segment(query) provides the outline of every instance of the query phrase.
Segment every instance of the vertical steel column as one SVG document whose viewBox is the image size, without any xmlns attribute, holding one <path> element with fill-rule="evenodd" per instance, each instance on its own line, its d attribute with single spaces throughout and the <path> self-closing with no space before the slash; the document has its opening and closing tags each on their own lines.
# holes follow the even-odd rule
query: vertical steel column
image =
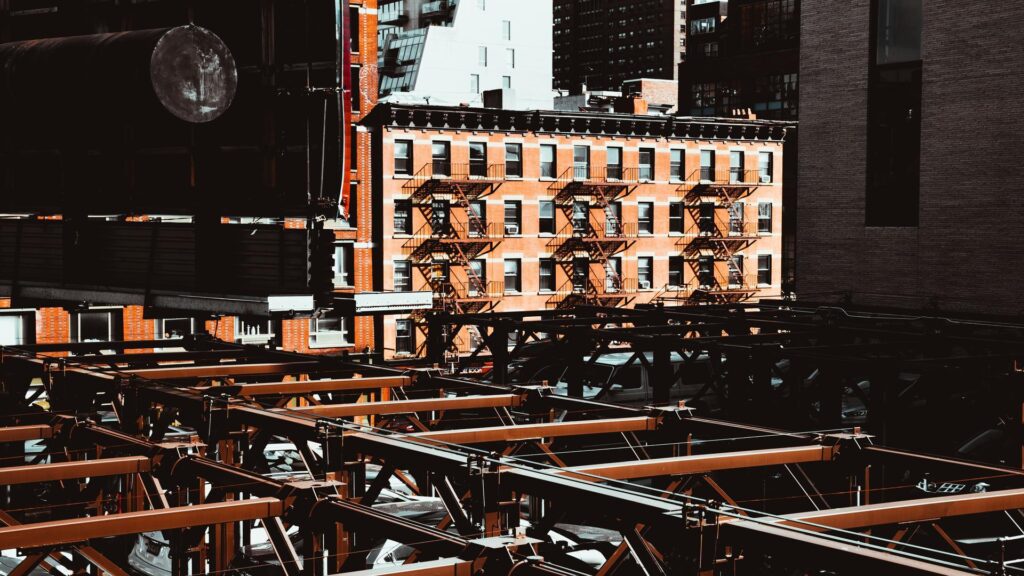
<svg viewBox="0 0 1024 576">
<path fill-rule="evenodd" d="M 652 380 L 654 384 L 654 396 L 653 401 L 655 405 L 667 405 L 670 400 L 671 389 L 676 379 L 671 360 L 671 349 L 664 338 L 653 338 L 654 348 L 653 355 Z"/>
<path fill-rule="evenodd" d="M 498 385 L 504 385 L 508 384 L 508 368 L 510 357 L 508 346 L 508 339 L 512 328 L 510 319 L 500 318 L 494 323 L 488 344 L 491 350 L 493 367 L 493 382 Z"/>
</svg>

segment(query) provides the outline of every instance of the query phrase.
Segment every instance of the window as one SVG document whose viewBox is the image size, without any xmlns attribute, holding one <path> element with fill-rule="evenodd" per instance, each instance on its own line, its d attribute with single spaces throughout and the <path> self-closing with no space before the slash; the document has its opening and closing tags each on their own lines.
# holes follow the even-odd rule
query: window
<svg viewBox="0 0 1024 576">
<path fill-rule="evenodd" d="M 554 201 L 548 200 L 541 200 L 539 203 L 539 233 L 544 234 L 555 234 L 555 208 Z"/>
<path fill-rule="evenodd" d="M 393 283 L 395 292 L 408 292 L 412 291 L 412 267 L 410 261 L 394 261 L 394 268 Z"/>
<path fill-rule="evenodd" d="M 539 290 L 542 291 L 552 292 L 556 289 L 555 280 L 555 268 L 556 264 L 554 258 L 541 258 L 539 261 Z"/>
<path fill-rule="evenodd" d="M 338 316 L 334 317 L 311 318 L 309 322 L 309 348 L 323 348 L 348 346 L 351 344 L 348 327 L 349 323 L 346 318 Z"/>
<path fill-rule="evenodd" d="M 360 45 L 359 41 L 360 37 L 360 26 L 359 7 L 354 6 L 350 7 L 349 26 L 351 53 L 356 54 L 360 52 Z"/>
<path fill-rule="evenodd" d="M 672 202 L 669 206 L 669 229 L 670 233 L 685 233 L 685 215 L 686 211 L 684 202 Z"/>
<path fill-rule="evenodd" d="M 698 259 L 698 279 L 700 286 L 707 288 L 715 285 L 715 275 L 714 256 L 700 256 Z"/>
<path fill-rule="evenodd" d="M 674 287 L 683 287 L 686 285 L 685 280 L 685 269 L 686 267 L 685 258 L 681 256 L 670 256 L 668 260 L 669 268 L 668 285 Z"/>
<path fill-rule="evenodd" d="M 622 156 L 622 147 L 607 147 L 607 178 L 614 180 L 621 180 L 623 175 Z"/>
<path fill-rule="evenodd" d="M 502 76 L 502 88 L 505 89 L 511 89 L 512 85 L 511 76 Z"/>
<path fill-rule="evenodd" d="M 712 150 L 702 150 L 700 153 L 700 181 L 713 181 L 715 177 L 715 152 Z"/>
<path fill-rule="evenodd" d="M 574 175 L 574 179 L 579 180 L 586 180 L 590 178 L 590 149 L 588 146 L 576 145 L 573 149 Z"/>
<path fill-rule="evenodd" d="M 735 286 L 742 286 L 744 283 L 743 279 L 744 273 L 744 259 L 743 255 L 733 255 L 730 261 L 729 274 L 729 284 Z"/>
<path fill-rule="evenodd" d="M 511 21 L 505 20 L 502 23 L 502 36 L 503 40 L 507 41 L 511 41 Z"/>
<path fill-rule="evenodd" d="M 413 170 L 413 160 L 412 153 L 413 145 L 412 141 L 404 140 L 395 141 L 394 148 L 394 173 L 397 175 L 411 175 Z"/>
<path fill-rule="evenodd" d="M 350 132 L 350 141 L 351 145 L 350 154 L 350 171 L 354 172 L 358 170 L 358 160 L 360 147 L 358 145 L 358 132 L 357 127 L 353 126 Z"/>
<path fill-rule="evenodd" d="M 742 234 L 744 231 L 745 209 L 745 204 L 742 202 L 737 202 L 728 207 L 729 217 L 729 230 L 731 234 Z"/>
<path fill-rule="evenodd" d="M 572 225 L 574 234 L 586 234 L 589 229 L 589 205 L 587 201 L 578 200 L 573 202 L 572 211 Z"/>
<path fill-rule="evenodd" d="M 716 31 L 717 19 L 713 17 L 710 18 L 692 19 L 690 34 L 695 35 L 708 34 Z"/>
<path fill-rule="evenodd" d="M 647 256 L 642 257 L 638 257 L 638 285 L 640 289 L 645 290 L 651 289 L 653 285 L 653 257 Z"/>
<path fill-rule="evenodd" d="M 654 206 L 653 202 L 638 202 L 638 229 L 641 234 L 653 234 L 654 230 L 654 224 L 653 220 Z"/>
<path fill-rule="evenodd" d="M 522 233 L 521 210 L 521 201 L 505 201 L 504 206 L 504 227 L 506 235 L 518 235 Z"/>
<path fill-rule="evenodd" d="M 165 319 L 157 319 L 155 322 L 155 339 L 179 339 L 191 335 L 195 333 L 195 320 L 192 318 L 169 318 Z"/>
<path fill-rule="evenodd" d="M 505 50 L 505 64 L 510 68 L 515 68 L 515 49 L 509 48 Z"/>
<path fill-rule="evenodd" d="M 574 258 L 572 267 L 573 273 L 572 283 L 574 292 L 580 293 L 587 292 L 589 285 L 589 259 L 585 258 Z"/>
<path fill-rule="evenodd" d="M 487 55 L 488 50 L 486 46 L 478 46 L 478 64 L 486 67 L 487 65 L 488 53 Z"/>
<path fill-rule="evenodd" d="M 523 176 L 522 169 L 522 145 L 517 143 L 506 143 L 505 148 L 506 177 L 511 177 L 520 178 Z"/>
<path fill-rule="evenodd" d="M 72 342 L 106 342 L 119 339 L 121 331 L 120 321 L 121 315 L 121 310 L 90 310 L 76 313 L 72 315 L 71 335 Z"/>
<path fill-rule="evenodd" d="M 448 176 L 451 172 L 450 142 L 432 142 L 432 164 L 433 174 L 439 176 Z"/>
<path fill-rule="evenodd" d="M 272 322 L 266 318 L 250 317 L 237 317 L 235 325 L 235 337 L 237 342 L 245 344 L 265 344 L 269 342 L 274 338 L 274 334 Z"/>
<path fill-rule="evenodd" d="M 486 259 L 474 259 L 469 262 L 469 269 L 470 273 L 468 278 L 470 295 L 477 295 L 486 292 L 487 280 Z"/>
<path fill-rule="evenodd" d="M 670 179 L 674 181 L 683 181 L 684 157 L 684 150 L 677 150 L 670 150 Z"/>
<path fill-rule="evenodd" d="M 450 224 L 450 205 L 448 200 L 440 200 L 436 199 L 431 202 L 431 216 L 430 220 L 432 229 L 435 234 L 445 234 L 449 232 Z"/>
<path fill-rule="evenodd" d="M 621 202 L 610 202 L 605 208 L 605 217 L 606 221 L 605 232 L 607 236 L 621 236 L 623 229 L 622 224 L 621 211 L 622 207 Z"/>
<path fill-rule="evenodd" d="M 470 74 L 470 92 L 476 94 L 480 93 L 480 74 Z"/>
<path fill-rule="evenodd" d="M 415 354 L 416 347 L 414 326 L 412 319 L 400 319 L 396 321 L 395 353 L 401 355 L 410 355 Z"/>
<path fill-rule="evenodd" d="M 482 11 L 486 10 L 486 0 L 477 0 L 477 4 L 478 8 Z"/>
<path fill-rule="evenodd" d="M 504 287 L 506 292 L 517 292 L 521 291 L 520 275 L 521 263 L 521 259 L 504 259 Z"/>
<path fill-rule="evenodd" d="M 540 174 L 541 178 L 557 178 L 556 167 L 556 146 L 552 144 L 542 144 L 540 148 Z"/>
<path fill-rule="evenodd" d="M 27 344 L 31 344 L 28 316 L 21 314 L 4 314 L 0 316 L 0 346 L 14 346 Z"/>
<path fill-rule="evenodd" d="M 772 255 L 768 254 L 760 254 L 758 257 L 758 283 L 764 285 L 768 285 L 772 284 Z"/>
<path fill-rule="evenodd" d="M 393 225 L 395 234 L 412 234 L 412 210 L 411 201 L 407 199 L 394 200 L 394 212 Z"/>
<path fill-rule="evenodd" d="M 715 209 L 715 203 L 704 202 L 699 205 L 698 220 L 698 229 L 701 235 L 714 235 L 717 231 L 714 215 Z"/>
<path fill-rule="evenodd" d="M 351 97 L 351 106 L 353 111 L 359 111 L 362 105 L 361 98 L 362 91 L 360 88 L 360 67 L 356 66 L 350 67 Z"/>
<path fill-rule="evenodd" d="M 655 161 L 654 150 L 649 148 L 641 148 L 639 151 L 639 179 L 642 181 L 650 181 L 654 180 L 655 170 Z"/>
<path fill-rule="evenodd" d="M 763 151 L 759 153 L 759 183 L 769 183 L 773 182 L 774 168 L 774 156 L 772 152 L 768 151 Z"/>
<path fill-rule="evenodd" d="M 730 183 L 737 183 L 744 182 L 745 155 L 743 151 L 732 151 L 730 154 Z"/>
<path fill-rule="evenodd" d="M 472 237 L 478 237 L 485 236 L 487 231 L 487 221 L 486 202 L 482 200 L 474 200 L 469 202 L 469 235 Z"/>
<path fill-rule="evenodd" d="M 760 202 L 758 205 L 758 233 L 773 233 L 772 211 L 773 207 L 771 203 L 767 202 Z"/>
<path fill-rule="evenodd" d="M 335 245 L 334 264 L 334 283 L 335 287 L 351 287 L 354 274 L 354 245 L 351 243 L 341 243 Z"/>
<path fill-rule="evenodd" d="M 917 226 L 919 218 L 920 165 L 923 69 L 921 58 L 921 38 L 922 0 L 876 0 L 875 42 L 868 87 L 868 143 L 867 186 L 865 202 L 865 221 L 868 226 Z"/>
<path fill-rule="evenodd" d="M 469 142 L 469 151 L 470 163 L 469 168 L 470 172 L 470 176 L 477 177 L 487 177 L 487 144 L 482 142 Z"/>
<path fill-rule="evenodd" d="M 605 289 L 606 293 L 615 293 L 622 289 L 621 266 L 621 257 L 612 257 L 607 260 L 605 264 Z"/>
</svg>

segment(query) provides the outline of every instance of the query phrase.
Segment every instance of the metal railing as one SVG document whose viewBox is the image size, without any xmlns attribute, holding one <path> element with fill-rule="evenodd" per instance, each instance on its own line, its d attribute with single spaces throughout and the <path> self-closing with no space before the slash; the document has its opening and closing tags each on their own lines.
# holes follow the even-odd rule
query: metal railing
<svg viewBox="0 0 1024 576">
<path fill-rule="evenodd" d="M 714 167 L 702 166 L 689 174 L 685 181 L 690 184 L 703 185 L 732 186 L 748 186 L 771 185 L 772 181 L 761 182 L 760 171 L 736 167 Z"/>
</svg>

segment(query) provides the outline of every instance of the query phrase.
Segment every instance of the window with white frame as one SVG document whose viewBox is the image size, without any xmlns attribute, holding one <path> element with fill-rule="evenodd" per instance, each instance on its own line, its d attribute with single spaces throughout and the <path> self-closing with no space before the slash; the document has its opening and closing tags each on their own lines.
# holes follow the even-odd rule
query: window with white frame
<svg viewBox="0 0 1024 576">
<path fill-rule="evenodd" d="M 759 179 L 760 183 L 769 183 L 773 182 L 774 168 L 774 154 L 770 151 L 763 151 L 759 153 Z"/>
<path fill-rule="evenodd" d="M 339 316 L 327 316 L 320 318 L 311 318 L 309 322 L 309 348 L 321 348 L 342 347 L 352 345 L 349 336 L 349 323 L 347 318 Z"/>
<path fill-rule="evenodd" d="M 502 88 L 505 89 L 511 89 L 512 87 L 512 80 L 511 76 L 502 76 Z"/>
<path fill-rule="evenodd" d="M 542 144 L 540 148 L 540 174 L 541 178 L 557 178 L 556 151 L 556 145 L 550 144 Z"/>
<path fill-rule="evenodd" d="M 156 339 L 179 339 L 194 334 L 196 329 L 196 323 L 194 318 L 164 318 L 155 320 L 155 333 Z"/>
<path fill-rule="evenodd" d="M 509 48 L 505 50 L 505 63 L 507 67 L 511 68 L 515 68 L 515 49 Z"/>
<path fill-rule="evenodd" d="M 487 55 L 488 50 L 486 46 L 478 46 L 478 64 L 482 66 L 487 66 L 488 53 Z"/>
<path fill-rule="evenodd" d="M 769 202 L 758 202 L 758 233 L 773 233 L 773 205 Z"/>
<path fill-rule="evenodd" d="M 683 177 L 684 161 L 684 151 L 679 149 L 670 150 L 670 179 L 673 181 L 682 181 Z"/>
<path fill-rule="evenodd" d="M 354 273 L 354 245 L 351 243 L 341 243 L 335 245 L 334 266 L 334 284 L 336 288 L 347 287 L 351 287 Z"/>
<path fill-rule="evenodd" d="M 505 20 L 502 23 L 502 36 L 503 40 L 507 41 L 511 41 L 511 21 Z"/>
<path fill-rule="evenodd" d="M 758 254 L 758 284 L 764 285 L 768 285 L 772 284 L 772 254 Z"/>
<path fill-rule="evenodd" d="M 639 151 L 639 179 L 642 181 L 650 181 L 654 180 L 655 174 L 655 153 L 653 148 L 641 148 Z"/>
<path fill-rule="evenodd" d="M 654 212 L 654 202 L 638 202 L 638 229 L 641 234 L 653 234 L 654 230 L 654 224 L 653 220 Z"/>
<path fill-rule="evenodd" d="M 539 233 L 544 234 L 555 234 L 555 208 L 554 201 L 550 200 L 541 200 L 539 203 Z"/>
<path fill-rule="evenodd" d="M 522 201 L 504 201 L 504 225 L 505 235 L 520 235 L 522 231 L 521 213 L 522 213 Z"/>
<path fill-rule="evenodd" d="M 642 290 L 648 290 L 653 288 L 653 257 L 646 256 L 644 257 L 638 257 L 638 274 L 637 278 L 638 282 L 638 287 Z"/>
<path fill-rule="evenodd" d="M 470 74 L 470 92 L 476 94 L 480 93 L 480 74 Z"/>
<path fill-rule="evenodd" d="M 683 202 L 673 202 L 669 204 L 669 229 L 670 233 L 683 233 L 685 230 L 685 221 L 686 207 Z"/>
<path fill-rule="evenodd" d="M 34 339 L 31 336 L 31 332 L 30 328 L 32 323 L 28 314 L 18 313 L 5 313 L 0 315 L 0 346 L 14 346 L 32 344 Z"/>
<path fill-rule="evenodd" d="M 556 262 L 554 258 L 541 258 L 539 261 L 539 290 L 543 292 L 552 292 L 556 289 L 555 282 L 555 272 Z"/>
<path fill-rule="evenodd" d="M 521 267 L 521 259 L 504 259 L 504 288 L 506 292 L 519 292 L 521 289 L 520 275 Z"/>
<path fill-rule="evenodd" d="M 395 292 L 412 292 L 411 261 L 394 261 L 394 268 L 393 283 Z"/>
<path fill-rule="evenodd" d="M 273 323 L 270 319 L 255 317 L 237 317 L 235 324 L 235 338 L 237 342 L 245 344 L 264 344 L 270 342 L 274 337 Z"/>
<path fill-rule="evenodd" d="M 412 141 L 406 140 L 397 140 L 394 145 L 394 173 L 397 175 L 412 175 L 412 164 L 413 159 L 412 155 L 413 145 Z"/>
<path fill-rule="evenodd" d="M 118 309 L 108 309 L 104 310 L 90 310 L 72 313 L 71 322 L 71 338 L 73 342 L 107 342 L 120 339 L 122 310 Z"/>
<path fill-rule="evenodd" d="M 396 319 L 395 352 L 399 355 L 411 355 L 415 354 L 416 346 L 415 330 L 413 320 L 409 319 Z"/>
</svg>

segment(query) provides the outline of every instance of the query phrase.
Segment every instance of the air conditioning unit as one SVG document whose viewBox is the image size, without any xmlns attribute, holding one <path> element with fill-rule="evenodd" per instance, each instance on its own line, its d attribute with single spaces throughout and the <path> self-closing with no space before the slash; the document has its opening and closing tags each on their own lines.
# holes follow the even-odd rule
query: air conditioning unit
<svg viewBox="0 0 1024 576">
<path fill-rule="evenodd" d="M 515 224 L 505 224 L 504 228 L 505 230 L 505 235 L 519 235 L 520 231 L 519 226 Z"/>
<path fill-rule="evenodd" d="M 760 178 L 760 183 L 765 184 L 769 184 L 773 181 L 772 180 L 771 176 L 765 175 L 761 175 Z"/>
<path fill-rule="evenodd" d="M 640 281 L 638 282 L 640 289 L 645 290 L 650 290 L 651 288 L 651 282 L 649 281 Z"/>
</svg>

